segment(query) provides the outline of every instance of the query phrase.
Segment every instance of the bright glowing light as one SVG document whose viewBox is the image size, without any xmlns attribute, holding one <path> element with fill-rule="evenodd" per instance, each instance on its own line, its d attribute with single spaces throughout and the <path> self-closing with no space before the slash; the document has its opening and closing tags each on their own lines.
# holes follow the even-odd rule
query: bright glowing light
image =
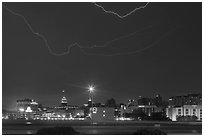
<svg viewBox="0 0 204 137">
<path fill-rule="evenodd" d="M 21 112 L 24 112 L 25 111 L 24 108 L 19 108 L 20 113 Z"/>
<path fill-rule="evenodd" d="M 95 89 L 93 85 L 89 85 L 88 89 L 90 92 L 94 92 Z"/>
<path fill-rule="evenodd" d="M 146 107 L 143 105 L 138 105 L 138 107 Z"/>
<path fill-rule="evenodd" d="M 32 112 L 32 110 L 30 106 L 28 106 L 25 112 Z"/>
</svg>

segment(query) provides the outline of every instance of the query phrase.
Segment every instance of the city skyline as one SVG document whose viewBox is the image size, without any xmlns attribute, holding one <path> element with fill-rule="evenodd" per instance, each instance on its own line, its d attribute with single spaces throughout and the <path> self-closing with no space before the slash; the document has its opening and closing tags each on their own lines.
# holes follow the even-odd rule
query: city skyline
<svg viewBox="0 0 204 137">
<path fill-rule="evenodd" d="M 173 96 L 191 93 L 202 93 L 202 18 L 201 14 L 202 8 L 200 3 L 151 3 L 122 19 L 112 14 L 108 14 L 92 3 L 4 3 L 1 4 L 6 7 L 2 9 L 2 73 L 2 93 L 3 109 L 7 108 L 11 109 L 15 107 L 16 100 L 26 98 L 32 98 L 43 104 L 53 106 L 59 104 L 61 95 L 59 93 L 64 90 L 69 104 L 81 105 L 87 102 L 89 95 L 86 87 L 90 84 L 94 84 L 96 88 L 94 95 L 95 102 L 104 102 L 110 98 L 114 98 L 117 103 L 126 101 L 141 96 L 153 97 L 154 95 L 159 94 L 165 99 Z M 125 15 L 138 7 L 143 7 L 146 3 L 97 3 L 107 9 Z M 33 33 L 23 18 L 16 14 L 23 16 L 29 23 L 34 30 L 45 36 L 52 51 L 61 56 L 56 56 L 50 53 L 43 39 Z M 71 46 L 71 44 L 77 42 L 81 46 Z M 61 55 L 61 53 L 67 52 L 71 48 L 70 53 Z"/>
</svg>

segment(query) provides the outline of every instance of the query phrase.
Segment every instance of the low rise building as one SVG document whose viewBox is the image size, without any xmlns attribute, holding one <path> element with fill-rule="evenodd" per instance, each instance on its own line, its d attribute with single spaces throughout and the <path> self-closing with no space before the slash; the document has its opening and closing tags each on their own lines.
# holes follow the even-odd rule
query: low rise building
<svg viewBox="0 0 204 137">
<path fill-rule="evenodd" d="M 202 121 L 202 105 L 185 105 L 181 106 L 170 106 L 167 108 L 166 109 L 166 113 L 167 117 L 171 119 L 173 121 L 177 121 L 177 117 L 180 116 L 195 116 L 199 119 L 196 120 Z"/>
</svg>

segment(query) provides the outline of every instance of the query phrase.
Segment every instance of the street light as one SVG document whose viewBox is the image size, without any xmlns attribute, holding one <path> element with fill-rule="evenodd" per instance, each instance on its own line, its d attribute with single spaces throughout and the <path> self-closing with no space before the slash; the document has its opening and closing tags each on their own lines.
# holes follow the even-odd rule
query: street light
<svg viewBox="0 0 204 137">
<path fill-rule="evenodd" d="M 93 85 L 89 85 L 88 90 L 90 93 L 92 102 L 91 115 L 93 121 L 93 94 L 95 90 L 95 87 Z"/>
<path fill-rule="evenodd" d="M 88 89 L 89 89 L 90 93 L 94 92 L 95 89 L 94 86 L 90 85 Z"/>
</svg>

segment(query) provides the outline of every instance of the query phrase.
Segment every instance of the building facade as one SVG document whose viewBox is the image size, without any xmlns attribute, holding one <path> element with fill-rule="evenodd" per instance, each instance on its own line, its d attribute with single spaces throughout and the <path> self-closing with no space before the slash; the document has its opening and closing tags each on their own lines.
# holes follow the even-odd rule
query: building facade
<svg viewBox="0 0 204 137">
<path fill-rule="evenodd" d="M 28 119 L 36 117 L 34 116 L 37 115 L 38 111 L 38 104 L 35 100 L 29 99 L 24 99 L 20 100 L 17 100 L 17 119 Z"/>
<path fill-rule="evenodd" d="M 189 95 L 181 96 L 174 96 L 169 98 L 169 106 L 176 106 L 191 105 L 202 105 L 202 94 L 187 94 Z"/>
<path fill-rule="evenodd" d="M 196 120 L 201 121 L 202 121 L 202 105 L 184 105 L 182 106 L 172 106 L 174 107 L 168 106 L 170 107 L 166 108 L 166 113 L 167 117 L 171 119 L 173 121 L 177 121 L 177 117 L 180 116 L 195 116 L 199 119 Z"/>
</svg>

